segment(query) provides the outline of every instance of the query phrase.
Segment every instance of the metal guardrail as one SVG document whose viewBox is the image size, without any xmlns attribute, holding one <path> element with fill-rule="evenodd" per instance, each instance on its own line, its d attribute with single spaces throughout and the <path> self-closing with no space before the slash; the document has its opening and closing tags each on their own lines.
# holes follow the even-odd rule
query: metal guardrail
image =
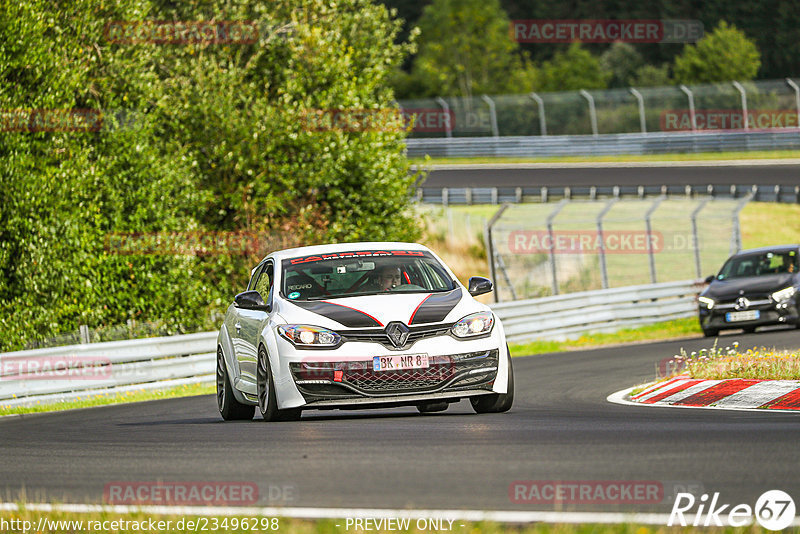
<svg viewBox="0 0 800 534">
<path fill-rule="evenodd" d="M 0 354 L 0 405 L 7 406 L 36 404 L 134 390 L 163 388 L 193 383 L 214 381 L 216 331 L 195 334 L 78 345 L 22 351 Z M 492 307 L 503 322 L 508 339 L 512 342 L 539 339 L 558 339 L 582 332 L 613 331 L 619 328 L 690 316 L 694 313 L 699 284 L 694 281 L 684 281 L 593 291 L 497 304 Z"/>
<path fill-rule="evenodd" d="M 706 195 L 715 198 L 739 199 L 752 195 L 750 200 L 764 202 L 800 203 L 800 186 L 790 185 L 631 185 L 627 186 L 547 186 L 464 188 L 420 187 L 416 190 L 416 200 L 429 204 L 454 205 L 521 203 L 557 201 L 563 199 L 635 198 L 642 199 L 649 197 L 694 197 Z"/>
<path fill-rule="evenodd" d="M 408 156 L 419 158 L 428 155 L 432 157 L 537 157 L 591 155 L 654 154 L 668 153 L 773 150 L 800 149 L 800 129 L 786 129 L 768 131 L 637 133 L 586 135 L 434 138 L 411 138 L 406 140 Z"/>
<path fill-rule="evenodd" d="M 507 338 L 511 343 L 545 339 L 563 339 L 585 332 L 612 332 L 622 328 L 693 316 L 696 312 L 696 298 L 702 286 L 702 281 L 689 280 L 573 293 L 563 295 L 493 304 L 492 308 L 502 321 Z"/>
<path fill-rule="evenodd" d="M 132 390 L 164 388 L 191 383 L 210 382 L 214 380 L 217 332 L 205 332 L 194 334 L 75 345 L 22 351 L 0 354 L 0 404 L 5 406 L 46 402 Z"/>
</svg>

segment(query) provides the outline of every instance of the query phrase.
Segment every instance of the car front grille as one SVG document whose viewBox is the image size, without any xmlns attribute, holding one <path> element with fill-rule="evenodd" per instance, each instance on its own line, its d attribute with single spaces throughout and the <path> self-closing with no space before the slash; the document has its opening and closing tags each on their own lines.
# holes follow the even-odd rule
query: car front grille
<svg viewBox="0 0 800 534">
<path fill-rule="evenodd" d="M 498 364 L 499 350 L 492 350 L 441 356 L 429 356 L 429 368 L 391 371 L 373 371 L 372 361 L 300 362 L 290 364 L 293 376 L 300 389 L 307 392 L 320 391 L 332 392 L 331 385 L 362 394 L 379 394 L 434 391 L 449 385 L 459 386 L 489 381 L 488 375 L 494 377 Z M 333 380 L 334 371 L 341 371 L 341 380 Z"/>
<path fill-rule="evenodd" d="M 409 327 L 409 333 L 407 341 L 403 347 L 398 348 L 393 345 L 384 329 L 374 329 L 352 330 L 339 332 L 344 342 L 353 341 L 378 343 L 391 350 L 405 350 L 411 346 L 419 340 L 448 334 L 452 324 L 436 324 L 438 325 L 415 326 Z"/>
</svg>

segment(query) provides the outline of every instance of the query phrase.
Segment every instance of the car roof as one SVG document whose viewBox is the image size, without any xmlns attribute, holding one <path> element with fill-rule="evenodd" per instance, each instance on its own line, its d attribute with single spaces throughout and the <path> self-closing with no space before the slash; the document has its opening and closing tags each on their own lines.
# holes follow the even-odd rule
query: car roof
<svg viewBox="0 0 800 534">
<path fill-rule="evenodd" d="M 429 251 L 429 249 L 423 245 L 415 243 L 397 242 L 357 242 L 353 243 L 345 243 L 317 245 L 287 249 L 273 252 L 268 256 L 278 260 L 300 256 L 351 251 L 359 251 L 377 249 L 390 249 L 416 250 Z"/>
<path fill-rule="evenodd" d="M 745 255 L 758 253 L 769 252 L 782 252 L 794 250 L 798 250 L 800 247 L 800 245 L 796 244 L 789 244 L 787 245 L 779 245 L 763 247 L 756 248 L 739 251 L 735 256 Z"/>
</svg>

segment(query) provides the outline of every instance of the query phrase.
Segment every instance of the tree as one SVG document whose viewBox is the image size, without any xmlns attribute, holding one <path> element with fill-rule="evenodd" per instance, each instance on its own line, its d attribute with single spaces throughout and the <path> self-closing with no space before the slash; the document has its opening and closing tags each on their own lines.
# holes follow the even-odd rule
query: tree
<svg viewBox="0 0 800 534">
<path fill-rule="evenodd" d="M 632 45 L 622 42 L 614 42 L 600 57 L 600 63 L 604 71 L 609 74 L 609 79 L 608 83 L 609 87 L 626 87 L 630 86 L 637 70 L 643 66 L 643 58 Z"/>
<path fill-rule="evenodd" d="M 531 90 L 536 75 L 535 70 L 526 57 L 520 53 L 518 44 L 511 37 L 509 31 L 510 21 L 497 0 L 436 0 L 427 6 L 419 20 L 419 50 L 412 68 L 414 78 L 428 96 L 460 96 L 469 97 L 482 94 L 515 93 Z"/>
<path fill-rule="evenodd" d="M 92 0 L 57 1 L 0 2 L 0 110 L 35 109 L 62 110 L 107 110 L 101 131 L 40 131 L 0 128 L 0 221 L 0 327 L 4 330 L 0 351 L 87 325 L 94 327 L 124 323 L 126 319 L 163 320 L 184 331 L 212 327 L 212 313 L 224 310 L 235 292 L 240 291 L 254 262 L 274 249 L 267 243 L 248 257 L 232 253 L 205 257 L 174 253 L 121 255 L 107 244 L 114 235 L 216 232 L 267 234 L 300 244 L 362 240 L 416 240 L 421 229 L 408 211 L 413 176 L 405 155 L 405 129 L 394 113 L 394 96 L 386 80 L 408 49 L 393 42 L 399 26 L 384 8 L 366 0 L 274 0 L 269 2 L 210 0 L 201 6 L 152 0 L 124 0 L 99 6 Z M 104 32 L 108 21 L 207 21 L 211 12 L 217 21 L 255 21 L 260 39 L 244 43 L 123 44 L 111 41 Z M 137 116 L 136 128 L 113 124 L 116 110 Z M 321 115 L 348 119 L 320 128 L 312 119 Z"/>
<path fill-rule="evenodd" d="M 565 52 L 557 52 L 552 60 L 544 63 L 541 68 L 541 80 L 538 90 L 545 91 L 566 91 L 584 89 L 602 89 L 607 87 L 609 73 L 603 71 L 599 60 L 586 50 L 582 48 L 580 42 L 573 42 Z"/>
<path fill-rule="evenodd" d="M 674 75 L 678 82 L 686 84 L 752 80 L 756 75 L 760 66 L 760 54 L 754 42 L 749 39 L 737 28 L 722 21 L 711 34 L 705 36 L 695 45 L 686 45 L 681 55 L 675 58 Z"/>
</svg>

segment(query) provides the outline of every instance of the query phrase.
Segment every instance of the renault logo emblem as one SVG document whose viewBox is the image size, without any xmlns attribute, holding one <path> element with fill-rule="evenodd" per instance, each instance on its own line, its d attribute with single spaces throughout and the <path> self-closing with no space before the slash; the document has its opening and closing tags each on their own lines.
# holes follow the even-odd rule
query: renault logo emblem
<svg viewBox="0 0 800 534">
<path fill-rule="evenodd" d="M 739 297 L 736 301 L 734 307 L 737 310 L 743 310 L 748 308 L 750 304 L 750 302 L 747 298 L 743 297 Z"/>
<path fill-rule="evenodd" d="M 386 329 L 386 333 L 394 347 L 399 348 L 405 345 L 409 336 L 409 328 L 404 324 L 400 322 L 392 322 L 387 325 Z"/>
</svg>

